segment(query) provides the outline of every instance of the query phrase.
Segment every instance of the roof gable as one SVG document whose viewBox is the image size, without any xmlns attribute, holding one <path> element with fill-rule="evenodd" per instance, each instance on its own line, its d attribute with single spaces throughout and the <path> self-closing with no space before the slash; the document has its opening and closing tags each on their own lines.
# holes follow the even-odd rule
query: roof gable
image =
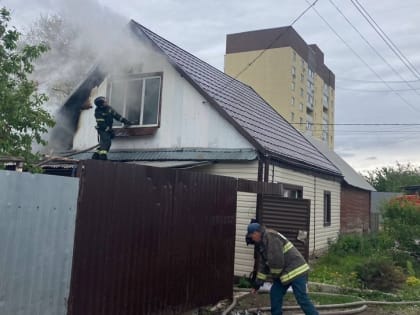
<svg viewBox="0 0 420 315">
<path fill-rule="evenodd" d="M 311 137 L 307 137 L 318 149 L 321 152 L 340 170 L 344 177 L 344 180 L 348 185 L 365 190 L 372 191 L 376 191 L 376 189 L 367 182 L 363 177 L 363 176 L 358 173 L 347 163 L 335 152 L 329 149 L 325 144 L 318 140 Z"/>
<path fill-rule="evenodd" d="M 173 66 L 192 83 L 203 96 L 229 119 L 234 126 L 252 142 L 261 153 L 286 163 L 335 175 L 340 175 L 340 171 L 323 155 L 296 129 L 291 125 L 266 102 L 250 87 L 224 73 L 175 45 L 134 21 L 130 21 L 130 26 L 133 32 L 141 38 L 145 36 L 160 50 L 165 54 Z"/>
</svg>

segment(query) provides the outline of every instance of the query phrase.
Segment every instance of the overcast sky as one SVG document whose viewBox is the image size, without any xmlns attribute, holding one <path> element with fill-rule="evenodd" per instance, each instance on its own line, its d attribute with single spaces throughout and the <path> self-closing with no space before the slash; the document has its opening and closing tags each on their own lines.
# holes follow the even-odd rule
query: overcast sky
<svg viewBox="0 0 420 315">
<path fill-rule="evenodd" d="M 308 44 L 316 43 L 325 54 L 325 63 L 336 75 L 335 124 L 420 124 L 420 72 L 420 38 L 420 0 L 414 0 L 357 0 L 319 0 L 314 7 L 295 23 L 294 27 Z M 257 1 L 239 0 L 97 0 L 0 0 L 0 4 L 12 10 L 13 22 L 23 28 L 42 13 L 59 11 L 73 18 L 78 23 L 99 25 L 111 21 L 122 25 L 132 19 L 219 69 L 223 70 L 226 34 L 290 25 L 314 0 L 261 0 Z M 336 125 L 335 151 L 358 171 L 364 171 L 378 167 L 394 165 L 396 161 L 403 163 L 410 162 L 420 166 L 420 126 L 344 126 Z M 359 2 L 396 46 L 414 68 L 410 70 L 390 49 L 363 17 L 352 2 Z"/>
</svg>

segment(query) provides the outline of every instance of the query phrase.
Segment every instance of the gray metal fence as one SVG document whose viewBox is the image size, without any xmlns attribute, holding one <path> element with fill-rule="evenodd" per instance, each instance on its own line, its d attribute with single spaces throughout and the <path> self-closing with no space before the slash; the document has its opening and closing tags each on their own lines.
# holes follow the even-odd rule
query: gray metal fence
<svg viewBox="0 0 420 315">
<path fill-rule="evenodd" d="M 45 175 L 36 175 L 7 171 L 0 171 L 0 314 L 5 315 L 65 315 L 67 311 L 67 300 L 69 292 L 73 245 L 79 179 Z"/>
</svg>

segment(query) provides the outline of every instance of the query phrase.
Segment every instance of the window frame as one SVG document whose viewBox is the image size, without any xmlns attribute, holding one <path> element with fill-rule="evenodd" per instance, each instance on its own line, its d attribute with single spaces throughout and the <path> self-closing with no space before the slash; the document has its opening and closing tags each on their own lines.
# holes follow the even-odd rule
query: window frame
<svg viewBox="0 0 420 315">
<path fill-rule="evenodd" d="M 125 84 L 130 81 L 141 80 L 143 81 L 143 87 L 144 87 L 146 80 L 144 79 L 160 78 L 160 83 L 157 110 L 157 120 L 156 124 L 138 125 L 134 125 L 127 128 L 122 127 L 124 126 L 112 126 L 116 136 L 133 136 L 150 135 L 155 133 L 160 126 L 161 120 L 162 93 L 163 87 L 163 72 L 152 72 L 150 73 L 122 74 L 110 76 L 107 85 L 107 99 L 111 100 L 111 91 L 113 82 L 117 81 L 121 81 L 125 83 Z M 139 121 L 143 118 L 144 104 L 144 96 L 145 92 L 143 88 L 142 95 L 141 106 L 140 112 L 141 110 Z M 124 117 L 125 113 L 118 113 Z"/>
<path fill-rule="evenodd" d="M 323 204 L 323 217 L 324 227 L 331 226 L 331 192 L 329 191 L 324 191 Z"/>
<path fill-rule="evenodd" d="M 283 184 L 283 188 L 282 197 L 286 198 L 297 199 L 303 199 L 303 186 L 299 186 L 288 184 Z"/>
</svg>

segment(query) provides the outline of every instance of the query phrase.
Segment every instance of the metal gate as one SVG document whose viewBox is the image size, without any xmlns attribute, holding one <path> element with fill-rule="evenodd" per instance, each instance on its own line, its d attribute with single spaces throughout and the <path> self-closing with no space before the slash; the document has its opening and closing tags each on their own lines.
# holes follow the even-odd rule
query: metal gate
<svg viewBox="0 0 420 315">
<path fill-rule="evenodd" d="M 310 215 L 310 200 L 304 199 L 294 199 L 281 197 L 280 195 L 276 195 L 262 194 L 261 223 L 268 227 L 276 230 L 286 236 L 304 256 L 307 260 L 309 255 L 309 241 Z"/>
<path fill-rule="evenodd" d="M 68 315 L 159 314 L 178 314 L 202 305 L 208 305 L 232 296 L 232 285 L 234 260 L 236 197 L 236 180 L 228 177 L 110 162 L 86 161 L 81 164 L 79 203 L 76 224 L 72 274 Z"/>
</svg>

